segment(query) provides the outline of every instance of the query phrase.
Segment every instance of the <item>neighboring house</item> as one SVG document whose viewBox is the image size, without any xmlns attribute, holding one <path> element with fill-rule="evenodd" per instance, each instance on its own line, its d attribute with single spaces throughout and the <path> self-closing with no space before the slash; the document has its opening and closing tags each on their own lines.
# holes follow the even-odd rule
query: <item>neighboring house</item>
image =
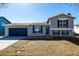
<svg viewBox="0 0 79 59">
<path fill-rule="evenodd" d="M 75 25 L 74 28 L 74 32 L 77 34 L 79 34 L 79 25 Z"/>
<path fill-rule="evenodd" d="M 10 24 L 12 22 L 8 21 L 5 17 L 0 17 L 0 35 L 5 35 L 5 26 L 6 24 Z"/>
<path fill-rule="evenodd" d="M 49 18 L 48 17 L 48 21 L 45 23 L 19 23 L 9 24 L 5 26 L 5 36 L 27 36 L 25 37 L 34 36 L 46 36 L 59 37 L 73 37 L 74 35 L 74 19 L 76 18 L 69 14 L 65 15 L 67 14 L 60 14 Z"/>
</svg>

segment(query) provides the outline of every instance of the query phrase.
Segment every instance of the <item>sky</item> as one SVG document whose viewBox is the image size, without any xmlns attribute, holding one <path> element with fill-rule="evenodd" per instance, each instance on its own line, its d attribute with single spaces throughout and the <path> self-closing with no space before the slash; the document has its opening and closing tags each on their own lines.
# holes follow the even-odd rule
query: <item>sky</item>
<svg viewBox="0 0 79 59">
<path fill-rule="evenodd" d="M 76 17 L 75 21 L 74 19 L 75 23 L 75 24 L 79 24 L 79 16 L 78 18 L 79 12 L 79 5 L 78 7 L 79 4 L 75 4 L 71 3 L 73 4 L 63 3 L 11 3 L 7 5 L 7 8 L 4 8 L 0 10 L 0 16 L 3 16 L 9 20 L 10 22 L 15 23 L 24 23 L 39 22 L 46 22 L 50 16 L 51 17 L 62 13 L 68 14 L 66 13 L 71 13 L 72 16 Z"/>
</svg>

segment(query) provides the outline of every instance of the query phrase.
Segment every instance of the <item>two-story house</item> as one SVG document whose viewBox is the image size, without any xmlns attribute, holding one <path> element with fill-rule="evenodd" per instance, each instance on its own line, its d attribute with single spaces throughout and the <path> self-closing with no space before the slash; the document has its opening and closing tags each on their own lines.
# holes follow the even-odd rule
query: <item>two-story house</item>
<svg viewBox="0 0 79 59">
<path fill-rule="evenodd" d="M 8 21 L 5 17 L 0 17 L 0 35 L 5 35 L 5 26 L 6 24 L 10 24 L 12 22 Z"/>
<path fill-rule="evenodd" d="M 24 36 L 29 37 L 27 36 L 31 37 L 29 36 L 35 36 L 33 37 L 38 36 L 46 36 L 59 37 L 73 37 L 74 35 L 74 21 L 75 17 L 74 17 L 69 13 L 67 14 L 61 14 L 48 18 L 48 21 L 45 23 L 17 23 L 9 24 L 5 26 L 5 36 Z"/>
</svg>

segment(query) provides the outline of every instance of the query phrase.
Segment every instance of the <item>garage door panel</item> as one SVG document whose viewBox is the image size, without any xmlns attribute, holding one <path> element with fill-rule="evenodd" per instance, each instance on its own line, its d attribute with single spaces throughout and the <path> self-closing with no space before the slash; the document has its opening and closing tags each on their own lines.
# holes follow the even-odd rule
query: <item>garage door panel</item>
<svg viewBox="0 0 79 59">
<path fill-rule="evenodd" d="M 9 28 L 9 36 L 27 36 L 27 28 Z"/>
</svg>

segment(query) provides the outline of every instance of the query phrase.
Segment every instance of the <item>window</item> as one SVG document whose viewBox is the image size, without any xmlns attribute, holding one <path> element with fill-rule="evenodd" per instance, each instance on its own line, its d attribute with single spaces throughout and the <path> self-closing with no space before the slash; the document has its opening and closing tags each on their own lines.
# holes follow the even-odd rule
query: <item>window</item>
<svg viewBox="0 0 79 59">
<path fill-rule="evenodd" d="M 59 27 L 62 27 L 62 20 L 59 20 Z"/>
<path fill-rule="evenodd" d="M 42 33 L 42 26 L 33 26 L 33 33 Z"/>
<path fill-rule="evenodd" d="M 58 27 L 68 27 L 68 20 L 58 20 Z"/>
<path fill-rule="evenodd" d="M 63 32 L 62 30 L 62 35 L 68 35 L 68 31 L 64 30 Z"/>
<path fill-rule="evenodd" d="M 68 20 L 63 20 L 63 27 L 68 27 Z"/>
<path fill-rule="evenodd" d="M 53 35 L 59 35 L 59 31 L 58 30 L 54 30 L 53 33 Z"/>
</svg>

